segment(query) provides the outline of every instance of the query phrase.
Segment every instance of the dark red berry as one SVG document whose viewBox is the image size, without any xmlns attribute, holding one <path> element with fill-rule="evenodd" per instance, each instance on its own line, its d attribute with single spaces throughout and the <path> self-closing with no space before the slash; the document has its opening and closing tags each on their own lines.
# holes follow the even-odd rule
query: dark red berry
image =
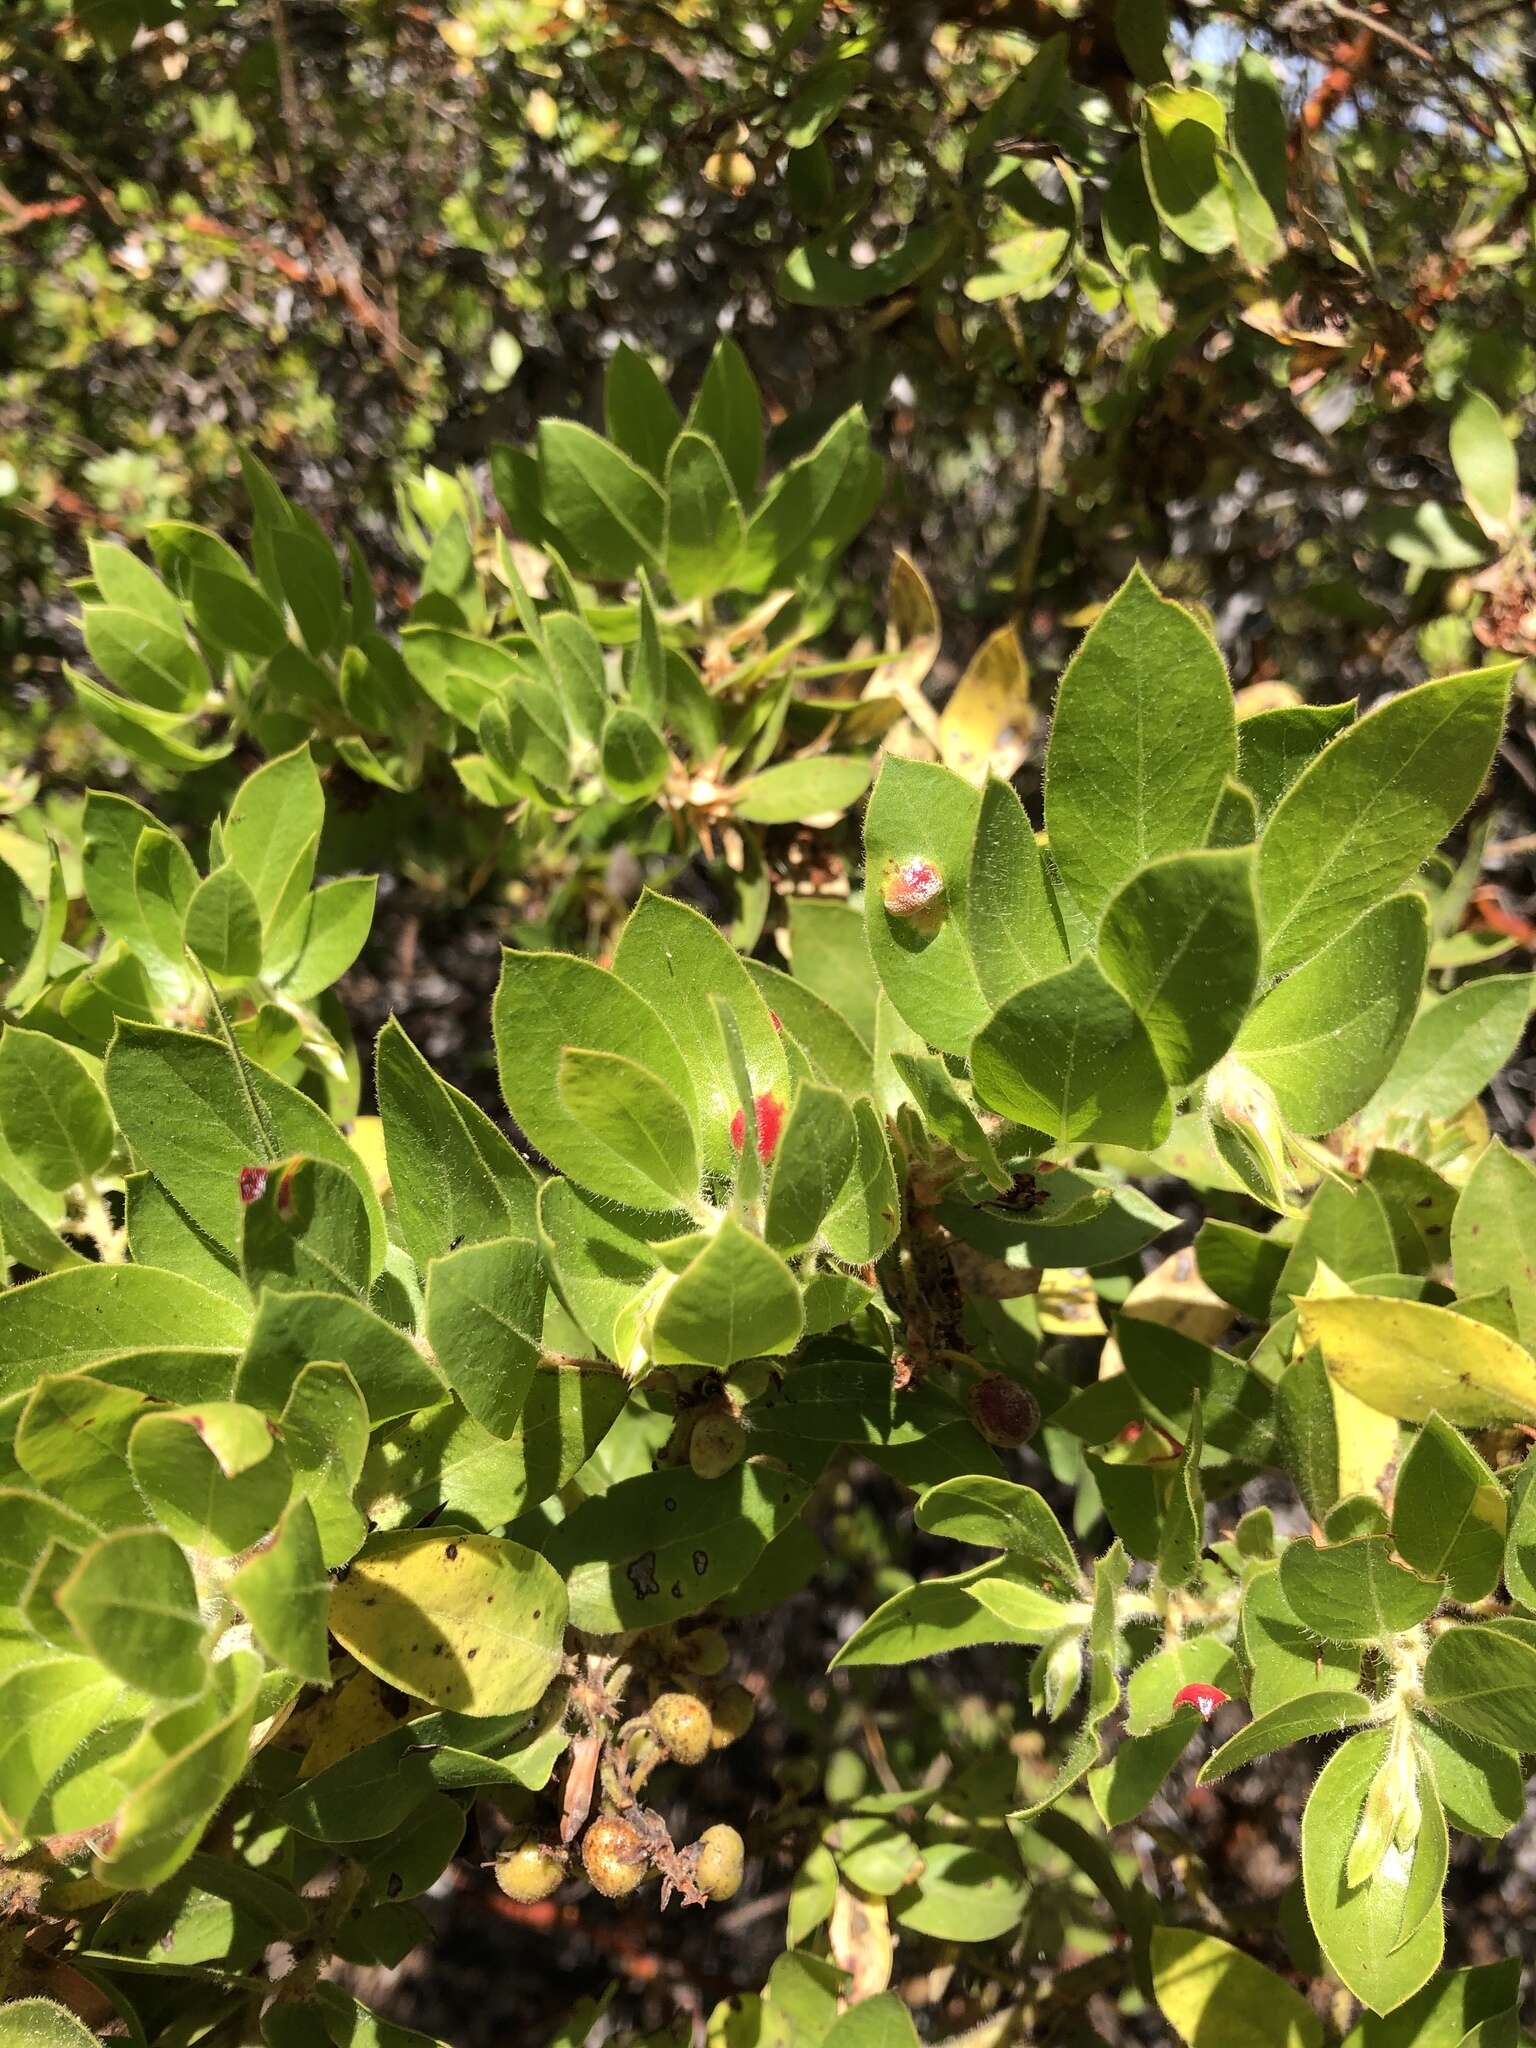
<svg viewBox="0 0 1536 2048">
<path fill-rule="evenodd" d="M 977 1432 L 989 1443 L 1000 1448 L 1019 1448 L 1031 1440 L 1040 1424 L 1040 1407 L 1029 1391 L 1002 1373 L 990 1373 L 971 1385 L 967 1397 L 968 1412 Z"/>
</svg>

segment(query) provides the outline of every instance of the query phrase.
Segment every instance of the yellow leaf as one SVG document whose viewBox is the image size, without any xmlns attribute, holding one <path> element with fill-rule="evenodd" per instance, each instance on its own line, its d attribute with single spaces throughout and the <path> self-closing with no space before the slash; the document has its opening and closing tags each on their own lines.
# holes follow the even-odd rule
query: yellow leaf
<svg viewBox="0 0 1536 2048">
<path fill-rule="evenodd" d="M 1087 1269 L 1048 1269 L 1041 1274 L 1037 1294 L 1040 1329 L 1051 1335 L 1090 1336 L 1105 1335 L 1106 1327 L 1101 1316 L 1092 1279 Z"/>
<path fill-rule="evenodd" d="M 1435 1411 L 1454 1426 L 1479 1427 L 1507 1421 L 1536 1422 L 1536 1361 L 1516 1342 L 1493 1328 L 1428 1303 L 1366 1296 L 1303 1300 L 1297 1307 L 1303 1343 L 1321 1348 L 1328 1371 L 1336 1384 L 1382 1414 L 1419 1424 Z"/>
<path fill-rule="evenodd" d="M 944 766 L 980 784 L 991 771 L 1008 780 L 1022 764 L 1035 717 L 1029 698 L 1029 669 L 1014 628 L 1005 625 L 990 635 L 972 659 L 939 719 L 939 747 Z"/>
<path fill-rule="evenodd" d="M 940 627 L 936 605 L 927 581 L 909 557 L 898 551 L 894 556 L 887 594 L 886 660 L 870 674 L 862 693 L 866 699 L 895 695 L 913 724 L 937 745 L 938 718 L 921 689 L 939 651 Z"/>
<path fill-rule="evenodd" d="M 568 1607 L 565 1587 L 548 1562 L 515 1541 L 480 1534 L 415 1530 L 374 1537 L 332 1590 L 330 1632 L 358 1661 L 389 1685 L 439 1707 L 480 1715 L 514 1714 L 535 1705 L 559 1669 Z"/>
</svg>

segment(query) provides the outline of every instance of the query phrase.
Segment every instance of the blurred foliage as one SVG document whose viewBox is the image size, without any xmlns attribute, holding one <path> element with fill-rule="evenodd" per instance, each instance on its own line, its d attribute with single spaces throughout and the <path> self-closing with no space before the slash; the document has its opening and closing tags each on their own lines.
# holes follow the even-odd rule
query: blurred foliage
<svg viewBox="0 0 1536 2048">
<path fill-rule="evenodd" d="M 596 417 L 603 365 L 621 339 L 695 382 L 721 327 L 734 332 L 769 397 L 774 464 L 804 451 L 849 403 L 861 402 L 893 462 L 892 486 L 864 547 L 908 546 L 974 638 L 1012 612 L 1055 651 L 1138 553 L 1209 608 L 1239 676 L 1283 675 L 1346 696 L 1364 673 L 1400 682 L 1472 659 L 1476 640 L 1516 653 L 1532 643 L 1530 556 L 1460 501 L 1451 428 L 1471 389 L 1516 433 L 1536 388 L 1530 313 L 1536 35 L 1525 6 L 1404 4 L 1387 19 L 1329 0 L 1273 8 L 1027 0 L 916 5 L 702 0 L 683 8 L 578 0 L 343 1 L 16 1 L 0 30 L 0 365 L 0 557 L 23 674 L 52 669 L 60 576 L 83 567 L 83 528 L 134 537 L 165 516 L 237 523 L 236 443 L 252 445 L 302 505 L 386 551 L 389 486 L 403 464 L 474 462 L 551 412 Z"/>
</svg>

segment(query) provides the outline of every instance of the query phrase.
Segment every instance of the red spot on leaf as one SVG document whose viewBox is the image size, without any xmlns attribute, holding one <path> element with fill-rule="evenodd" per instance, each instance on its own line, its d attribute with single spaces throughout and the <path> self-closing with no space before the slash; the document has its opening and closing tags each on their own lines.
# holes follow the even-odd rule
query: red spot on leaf
<svg viewBox="0 0 1536 2048">
<path fill-rule="evenodd" d="M 1209 1721 L 1217 1708 L 1229 1702 L 1231 1695 L 1210 1683 L 1196 1682 L 1182 1687 L 1175 1696 L 1172 1705 L 1176 1709 L 1189 1704 L 1197 1707 L 1203 1719 Z"/>
<path fill-rule="evenodd" d="M 242 1202 L 248 1205 L 261 1199 L 268 1183 L 268 1169 L 261 1166 L 248 1166 L 240 1169 L 238 1178 L 239 1194 Z"/>
<path fill-rule="evenodd" d="M 766 1164 L 774 1155 L 782 1130 L 784 1118 L 783 1104 L 769 1092 L 754 1097 L 757 1127 L 757 1149 L 760 1160 Z M 733 1150 L 740 1152 L 743 1146 L 745 1131 L 745 1115 L 741 1108 L 733 1116 L 730 1128 L 730 1139 Z"/>
<path fill-rule="evenodd" d="M 885 909 L 895 917 L 911 917 L 933 904 L 944 890 L 943 876 L 932 863 L 921 857 L 911 857 L 894 865 L 886 875 L 882 892 Z"/>
</svg>

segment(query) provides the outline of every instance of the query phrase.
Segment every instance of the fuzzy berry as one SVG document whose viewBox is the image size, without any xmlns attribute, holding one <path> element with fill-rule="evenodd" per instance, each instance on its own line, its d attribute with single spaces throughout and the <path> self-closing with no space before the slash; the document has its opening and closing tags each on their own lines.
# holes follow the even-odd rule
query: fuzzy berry
<svg viewBox="0 0 1536 2048">
<path fill-rule="evenodd" d="M 733 1827 L 720 1823 L 705 1829 L 696 1846 L 695 1879 L 700 1889 L 715 1903 L 724 1903 L 735 1896 L 741 1885 L 744 1865 L 744 1846 L 741 1836 Z"/>
<path fill-rule="evenodd" d="M 1175 1696 L 1172 1705 L 1176 1709 L 1189 1704 L 1197 1707 L 1203 1719 L 1209 1721 L 1217 1708 L 1229 1702 L 1231 1696 L 1220 1688 L 1208 1683 L 1196 1682 L 1182 1687 Z"/>
<path fill-rule="evenodd" d="M 754 1098 L 757 1127 L 757 1149 L 760 1160 L 766 1164 L 774 1155 L 782 1130 L 784 1118 L 784 1107 L 772 1093 L 763 1093 Z M 730 1139 L 733 1150 L 740 1152 L 743 1147 L 745 1132 L 745 1112 L 739 1107 L 731 1120 Z"/>
<path fill-rule="evenodd" d="M 1029 1391 L 1002 1373 L 990 1373 L 971 1385 L 967 1394 L 967 1408 L 973 1425 L 986 1442 L 998 1448 L 1020 1448 L 1032 1438 L 1038 1429 L 1041 1417 L 1038 1403 Z"/>
<path fill-rule="evenodd" d="M 518 1902 L 528 1904 L 539 1903 L 551 1896 L 567 1875 L 564 1853 L 553 1845 L 533 1839 L 499 1856 L 495 1861 L 494 1874 L 498 1886 L 505 1895 Z"/>
<path fill-rule="evenodd" d="M 582 1840 L 582 1860 L 588 1879 L 599 1892 L 610 1898 L 626 1897 L 637 1889 L 647 1874 L 649 1856 L 639 1832 L 627 1821 L 617 1815 L 608 1814 L 600 1817 L 589 1826 Z"/>
<path fill-rule="evenodd" d="M 910 918 L 932 905 L 943 894 L 944 882 L 939 870 L 929 861 L 918 855 L 892 865 L 885 877 L 882 893 L 885 908 L 893 917 Z"/>
<path fill-rule="evenodd" d="M 674 1761 L 690 1767 L 701 1763 L 710 1750 L 713 1728 L 712 1715 L 703 1700 L 685 1692 L 665 1692 L 652 1703 L 650 1714 L 651 1724 L 663 1746 Z"/>
</svg>

